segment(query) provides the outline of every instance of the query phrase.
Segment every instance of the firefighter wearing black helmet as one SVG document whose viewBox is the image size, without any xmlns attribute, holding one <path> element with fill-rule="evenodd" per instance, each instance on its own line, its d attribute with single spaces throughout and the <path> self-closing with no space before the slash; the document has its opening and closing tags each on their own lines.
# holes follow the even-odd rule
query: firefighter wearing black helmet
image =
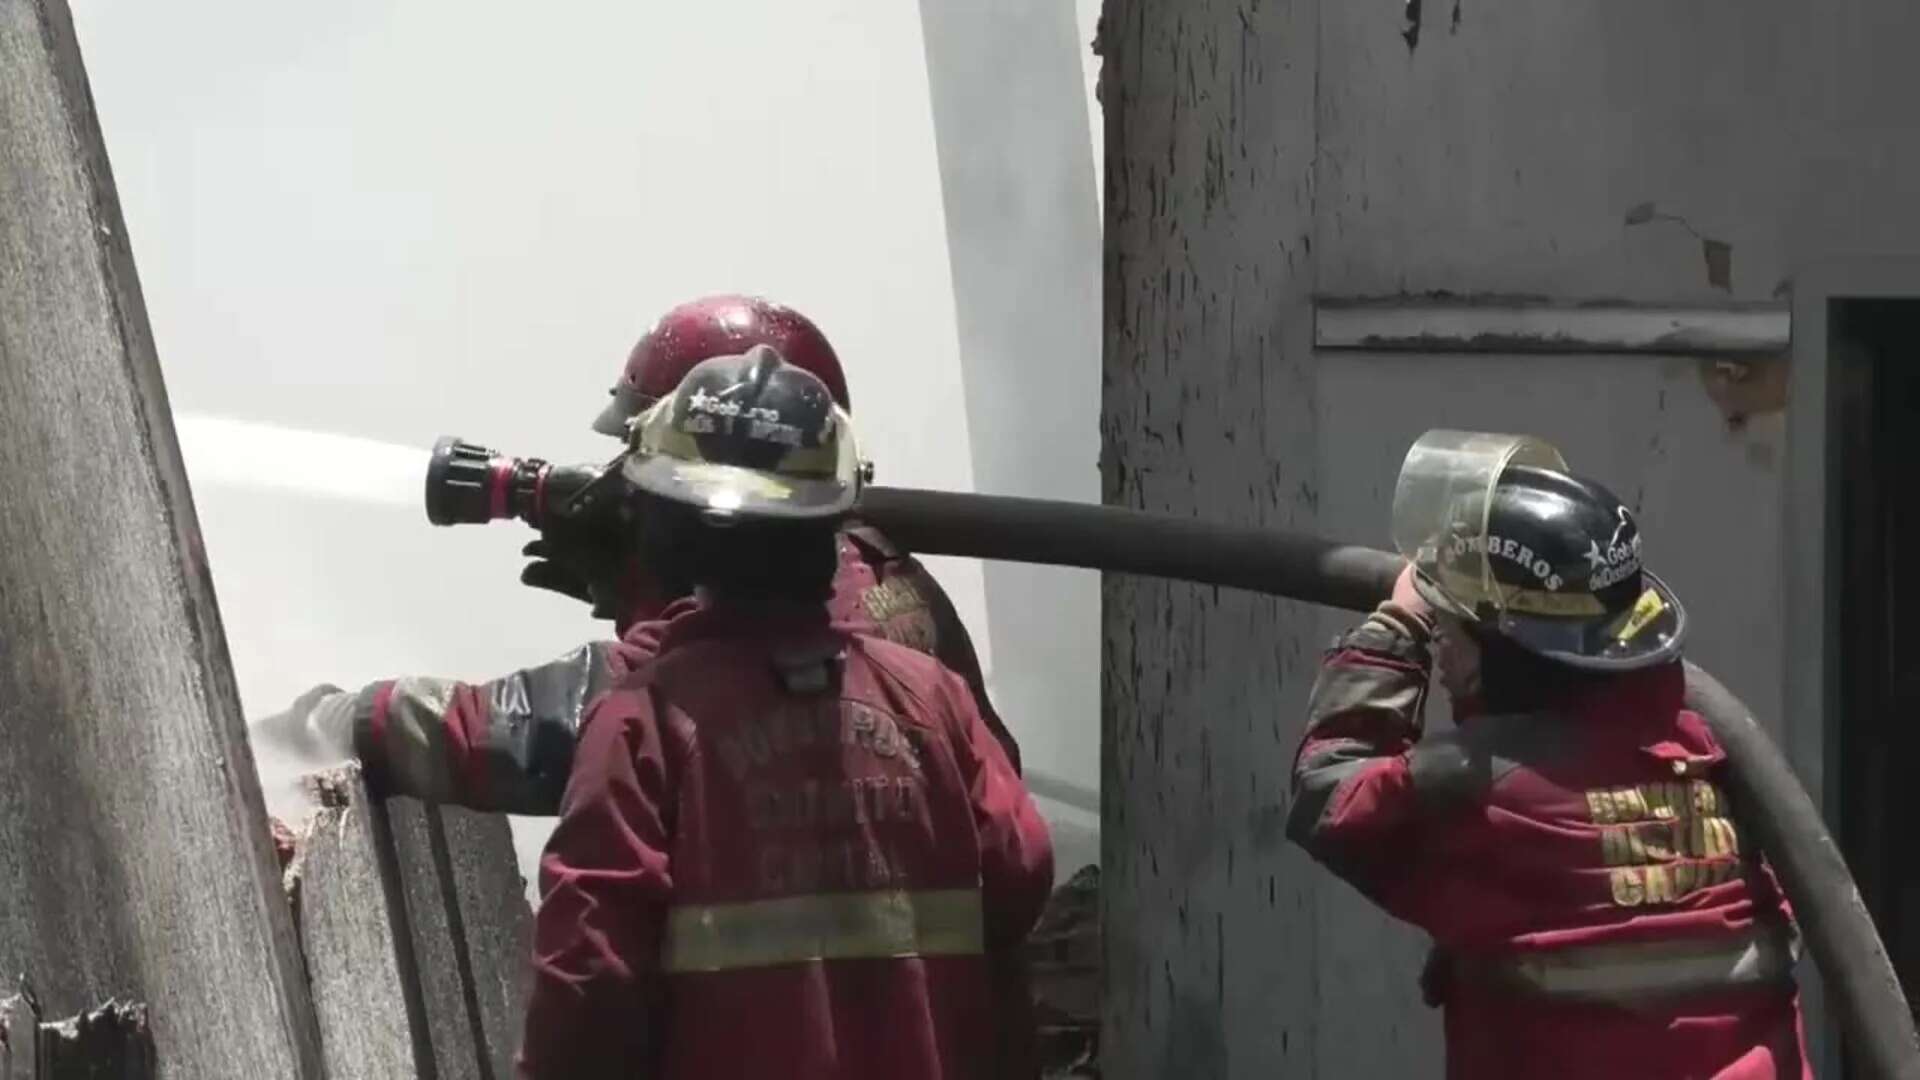
<svg viewBox="0 0 1920 1080">
<path fill-rule="evenodd" d="M 595 1077 L 996 1078 L 1035 1076 L 1029 995 L 1007 977 L 1052 885 L 1051 844 L 1031 799 L 962 680 L 928 656 L 834 620 L 837 527 L 854 505 L 864 475 L 848 418 L 820 379 L 759 345 L 742 355 L 705 360 L 635 422 L 627 465 L 645 562 L 690 593 L 628 636 L 647 639 L 651 658 L 587 711 L 555 831 L 542 860 L 534 971 L 520 1075 L 588 1080 Z"/>
<path fill-rule="evenodd" d="M 1288 835 L 1390 913 L 1430 933 L 1436 947 L 1422 981 L 1430 1003 L 1443 1007 L 1450 1079 L 1679 1076 L 1742 1080 L 1810 1075 L 1802 1047 L 1794 928 L 1770 874 L 1739 830 L 1721 779 L 1724 754 L 1701 720 L 1683 707 L 1686 612 L 1670 588 L 1643 565 L 1643 541 L 1632 511 L 1600 483 L 1571 474 L 1550 447 L 1536 441 L 1436 431 L 1414 447 L 1396 499 L 1396 543 L 1409 560 L 1391 599 L 1332 645 L 1310 700 L 1308 730 L 1295 762 Z M 1453 706 L 1453 729 L 1425 732 L 1425 700 L 1435 671 Z"/>
</svg>

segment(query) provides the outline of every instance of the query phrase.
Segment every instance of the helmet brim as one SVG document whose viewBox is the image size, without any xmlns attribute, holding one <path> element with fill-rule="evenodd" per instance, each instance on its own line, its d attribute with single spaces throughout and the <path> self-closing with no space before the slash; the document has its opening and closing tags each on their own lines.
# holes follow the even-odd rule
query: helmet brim
<svg viewBox="0 0 1920 1080">
<path fill-rule="evenodd" d="M 1506 638 L 1535 655 L 1577 668 L 1602 672 L 1621 672 L 1659 665 L 1678 658 L 1688 629 L 1687 612 L 1671 588 L 1651 571 L 1642 571 L 1643 603 L 1655 613 L 1634 628 L 1634 608 L 1605 619 L 1573 619 L 1504 612 L 1487 619 L 1463 606 L 1423 573 L 1415 573 L 1412 583 L 1416 592 L 1434 608 Z M 1649 593 L 1658 603 L 1645 598 Z"/>
<path fill-rule="evenodd" d="M 727 464 L 691 462 L 664 456 L 643 457 L 629 457 L 623 469 L 628 481 L 643 491 L 714 514 L 789 519 L 817 519 L 841 516 L 849 512 L 857 500 L 858 486 L 831 477 L 805 478 L 772 475 L 766 472 Z"/>
<path fill-rule="evenodd" d="M 1642 600 L 1632 608 L 1603 620 L 1580 621 L 1509 613 L 1500 614 L 1491 629 L 1537 655 L 1573 667 L 1599 672 L 1624 672 L 1668 663 L 1678 658 L 1688 629 L 1687 612 L 1669 586 L 1651 572 L 1642 570 Z"/>
<path fill-rule="evenodd" d="M 623 381 L 612 389 L 610 403 L 597 415 L 592 425 L 594 432 L 624 440 L 628 437 L 631 419 L 644 410 L 646 403 L 631 386 Z"/>
</svg>

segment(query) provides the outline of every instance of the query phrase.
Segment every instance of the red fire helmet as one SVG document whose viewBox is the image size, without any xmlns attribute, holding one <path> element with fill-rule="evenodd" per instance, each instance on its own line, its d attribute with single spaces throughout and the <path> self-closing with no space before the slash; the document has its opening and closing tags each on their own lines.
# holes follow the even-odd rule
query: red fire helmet
<svg viewBox="0 0 1920 1080">
<path fill-rule="evenodd" d="M 744 354 L 755 345 L 770 346 L 787 362 L 812 374 L 825 384 L 835 403 L 844 409 L 851 408 L 844 374 L 834 349 L 817 326 L 801 312 L 759 297 L 727 294 L 700 298 L 674 307 L 640 338 L 630 353 L 621 376 L 610 392 L 613 399 L 593 424 L 597 432 L 625 439 L 631 418 L 674 389 L 694 366 L 712 357 Z"/>
</svg>

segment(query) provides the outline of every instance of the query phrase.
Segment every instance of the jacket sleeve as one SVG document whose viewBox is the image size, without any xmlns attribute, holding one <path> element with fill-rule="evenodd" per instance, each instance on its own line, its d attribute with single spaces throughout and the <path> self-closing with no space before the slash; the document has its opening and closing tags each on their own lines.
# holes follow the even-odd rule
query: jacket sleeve
<svg viewBox="0 0 1920 1080">
<path fill-rule="evenodd" d="M 429 677 L 405 677 L 373 684 L 355 696 L 354 746 L 376 791 L 497 812 L 543 816 L 556 813 L 573 758 L 575 736 L 587 706 L 632 664 L 622 644 L 604 642 L 587 645 L 553 661 L 479 684 Z"/>
<path fill-rule="evenodd" d="M 993 994 L 996 1077 L 1025 1080 L 1039 1076 L 1040 1054 L 1025 940 L 1039 918 L 1050 895 L 1053 878 L 1053 853 L 1046 825 L 1004 751 L 974 707 L 972 696 L 958 678 L 948 673 L 946 695 L 957 724 L 954 752 L 969 793 L 979 841 L 986 961 Z"/>
<path fill-rule="evenodd" d="M 1022 763 L 1018 745 L 990 700 L 976 650 L 969 633 L 948 595 L 933 576 L 915 558 L 903 557 L 899 572 L 909 576 L 927 605 L 934 632 L 934 656 L 946 667 L 964 680 L 983 723 L 999 744 L 1015 775 L 1022 772 Z"/>
<path fill-rule="evenodd" d="M 982 720 L 962 682 L 948 673 L 945 696 L 957 721 L 956 757 L 969 792 L 980 847 L 982 895 L 988 949 L 1020 945 L 1035 924 L 1050 894 L 1053 877 L 1053 852 L 1046 824 L 1001 746 Z"/>
<path fill-rule="evenodd" d="M 650 1018 L 659 999 L 657 963 L 672 880 L 670 853 L 673 829 L 671 781 L 655 715 L 645 691 L 625 691 L 606 697 L 589 712 L 561 806 L 559 822 L 544 851 L 540 871 L 541 903 L 536 917 L 533 974 L 518 1069 L 521 1080 L 588 1080 L 646 1075 Z"/>
<path fill-rule="evenodd" d="M 1307 731 L 1294 761 L 1287 833 L 1317 860 L 1395 914 L 1407 915 L 1395 901 L 1397 868 L 1403 866 L 1408 829 L 1420 819 L 1413 758 L 1423 732 L 1423 716 L 1431 665 L 1429 646 L 1432 631 L 1425 619 L 1388 602 L 1336 641 L 1326 655 L 1310 699 Z"/>
<path fill-rule="evenodd" d="M 975 647 L 949 596 L 923 564 L 872 526 L 858 523 L 846 527 L 845 535 L 860 550 L 877 583 L 862 599 L 881 636 L 932 656 L 964 680 L 982 719 L 997 740 L 1016 773 L 1021 772 L 1021 757 L 1017 743 L 991 703 Z M 902 591 L 907 600 L 900 603 Z"/>
</svg>

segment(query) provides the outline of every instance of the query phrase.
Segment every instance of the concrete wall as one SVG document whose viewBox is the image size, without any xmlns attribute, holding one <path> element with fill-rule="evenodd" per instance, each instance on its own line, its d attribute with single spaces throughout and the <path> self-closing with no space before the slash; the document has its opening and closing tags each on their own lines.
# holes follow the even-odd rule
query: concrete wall
<svg viewBox="0 0 1920 1080">
<path fill-rule="evenodd" d="M 1720 675 L 1788 745 L 1805 746 L 1814 717 L 1783 717 L 1782 485 L 1786 432 L 1777 412 L 1730 428 L 1693 357 L 1311 354 L 1308 297 L 1387 297 L 1438 292 L 1700 304 L 1773 299 L 1800 265 L 1832 254 L 1920 249 L 1920 214 L 1902 187 L 1920 168 L 1907 109 L 1916 81 L 1905 53 L 1920 14 L 1898 2 L 1661 5 L 1570 0 L 1521 7 L 1427 0 L 1414 46 L 1400 5 L 1299 1 L 1166 5 L 1108 0 L 1105 33 L 1108 141 L 1105 474 L 1109 500 L 1224 519 L 1284 521 L 1384 547 L 1394 472 L 1409 441 L 1432 426 L 1528 431 L 1558 442 L 1576 467 L 1605 479 L 1642 513 L 1652 563 L 1674 583 L 1695 616 L 1692 656 Z M 1106 592 L 1107 873 L 1112 1075 L 1153 1076 L 1170 1060 L 1209 1063 L 1198 1075 L 1439 1075 L 1437 1023 L 1412 985 L 1424 944 L 1279 842 L 1276 830 L 1315 650 L 1343 620 L 1280 604 L 1152 584 L 1112 582 Z M 1710 272 L 1703 240 L 1727 246 L 1725 272 Z"/>
<path fill-rule="evenodd" d="M 938 153 L 974 484 L 979 491 L 1091 503 L 1098 498 L 1099 211 L 1082 54 L 1091 35 L 1070 0 L 1035 3 L 923 0 L 920 5 L 933 128 Z M 994 657 L 989 674 L 997 705 L 1015 723 L 1024 756 L 1053 777 L 1079 805 L 1048 808 L 1063 848 L 1062 873 L 1079 869 L 1096 847 L 1099 764 L 1095 704 L 1098 681 L 1098 574 L 1010 562 L 982 565 L 987 625 L 974 628 L 992 641 Z"/>
</svg>

